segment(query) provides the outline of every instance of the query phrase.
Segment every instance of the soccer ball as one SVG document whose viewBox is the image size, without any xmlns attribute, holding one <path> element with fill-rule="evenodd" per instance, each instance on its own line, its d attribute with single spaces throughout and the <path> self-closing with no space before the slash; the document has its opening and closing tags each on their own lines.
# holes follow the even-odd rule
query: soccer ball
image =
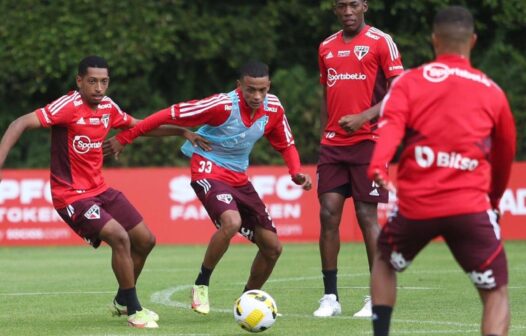
<svg viewBox="0 0 526 336">
<path fill-rule="evenodd" d="M 242 328 L 250 332 L 261 332 L 271 327 L 275 323 L 277 315 L 277 307 L 273 298 L 267 293 L 261 290 L 250 290 L 242 294 L 236 301 L 233 310 L 235 320 Z"/>
</svg>

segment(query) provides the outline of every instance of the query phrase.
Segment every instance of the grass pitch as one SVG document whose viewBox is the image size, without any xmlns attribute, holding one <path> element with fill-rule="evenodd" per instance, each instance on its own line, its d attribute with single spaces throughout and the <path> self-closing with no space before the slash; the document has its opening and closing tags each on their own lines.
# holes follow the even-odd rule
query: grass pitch
<svg viewBox="0 0 526 336">
<path fill-rule="evenodd" d="M 125 318 L 111 317 L 108 308 L 117 287 L 110 265 L 110 250 L 105 246 L 96 251 L 88 247 L 0 248 L 0 335 L 163 335 L 248 335 L 234 321 L 232 313 L 233 302 L 241 293 L 248 275 L 251 261 L 257 249 L 251 245 L 232 245 L 213 274 L 210 287 L 211 313 L 207 316 L 198 315 L 189 309 L 189 289 L 197 274 L 206 246 L 159 246 L 154 249 L 139 281 L 138 292 L 142 304 L 160 314 L 159 330 L 138 330 L 127 327 Z M 371 321 L 353 318 L 352 314 L 361 308 L 362 299 L 368 292 L 368 269 L 363 244 L 343 244 L 340 254 L 339 287 L 343 315 L 335 318 L 319 319 L 312 317 L 323 291 L 317 244 L 287 244 L 274 272 L 264 289 L 275 298 L 281 316 L 270 330 L 263 335 L 371 335 Z M 392 335 L 478 335 L 481 310 L 478 295 L 465 274 L 458 268 L 444 243 L 433 243 L 420 254 L 410 268 L 399 276 L 398 300 L 391 327 Z M 526 335 L 526 242 L 507 242 L 506 247 L 509 261 L 512 320 L 510 335 Z"/>
</svg>

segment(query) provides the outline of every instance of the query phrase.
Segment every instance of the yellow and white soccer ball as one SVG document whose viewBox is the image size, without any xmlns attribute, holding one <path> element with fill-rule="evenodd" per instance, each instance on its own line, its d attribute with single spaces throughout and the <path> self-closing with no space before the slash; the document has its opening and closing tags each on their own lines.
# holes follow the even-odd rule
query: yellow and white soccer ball
<svg viewBox="0 0 526 336">
<path fill-rule="evenodd" d="M 261 332 L 271 327 L 275 323 L 277 316 L 277 307 L 273 298 L 267 293 L 261 290 L 249 290 L 241 295 L 236 301 L 234 307 L 234 317 L 237 323 L 244 329 L 250 332 Z"/>
</svg>

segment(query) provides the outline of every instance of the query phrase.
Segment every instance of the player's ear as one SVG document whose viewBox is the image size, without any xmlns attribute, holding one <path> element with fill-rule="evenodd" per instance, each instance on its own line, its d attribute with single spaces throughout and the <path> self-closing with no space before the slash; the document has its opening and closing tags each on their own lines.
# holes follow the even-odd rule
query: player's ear
<svg viewBox="0 0 526 336">
<path fill-rule="evenodd" d="M 473 49 L 476 43 L 478 38 L 477 34 L 474 33 L 471 38 L 470 45 L 471 49 Z"/>
<path fill-rule="evenodd" d="M 241 88 L 242 84 L 240 80 L 238 78 L 237 82 L 236 80 L 237 88 Z"/>
<path fill-rule="evenodd" d="M 368 4 L 367 0 L 363 0 L 364 11 L 362 12 L 366 13 L 368 9 Z"/>
<path fill-rule="evenodd" d="M 78 75 L 76 77 L 76 83 L 78 88 L 80 88 L 82 80 L 82 76 Z"/>
</svg>

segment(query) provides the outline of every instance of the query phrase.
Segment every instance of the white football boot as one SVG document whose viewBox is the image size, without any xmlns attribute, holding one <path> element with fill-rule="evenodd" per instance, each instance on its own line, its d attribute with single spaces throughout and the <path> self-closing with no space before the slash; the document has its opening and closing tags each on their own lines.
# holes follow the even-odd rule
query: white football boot
<svg viewBox="0 0 526 336">
<path fill-rule="evenodd" d="M 372 318 L 372 306 L 371 297 L 367 295 L 366 297 L 365 295 L 363 302 L 365 303 L 364 304 L 361 310 L 357 312 L 353 315 L 354 317 L 367 318 Z"/>
<path fill-rule="evenodd" d="M 336 294 L 325 294 L 320 300 L 320 307 L 312 314 L 316 317 L 329 317 L 339 315 L 341 314 L 341 306 L 337 299 Z"/>
</svg>

